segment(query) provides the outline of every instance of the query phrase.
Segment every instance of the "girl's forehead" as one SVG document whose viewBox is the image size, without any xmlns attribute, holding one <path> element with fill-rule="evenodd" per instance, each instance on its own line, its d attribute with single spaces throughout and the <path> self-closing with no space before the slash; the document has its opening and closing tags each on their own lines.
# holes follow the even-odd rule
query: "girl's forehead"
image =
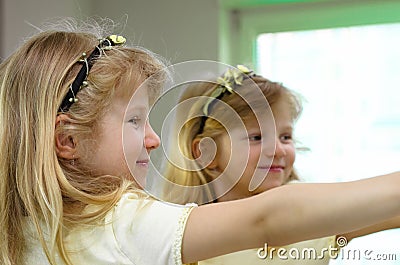
<svg viewBox="0 0 400 265">
<path fill-rule="evenodd" d="M 280 99 L 280 100 L 271 105 L 271 109 L 274 116 L 280 115 L 281 116 L 291 116 L 293 112 L 293 106 L 290 102 L 289 100 Z"/>
<path fill-rule="evenodd" d="M 144 107 L 148 108 L 149 104 L 149 97 L 148 88 L 146 85 L 142 85 L 133 91 L 130 97 L 127 97 L 125 98 L 129 100 L 129 106 L 132 107 L 136 108 L 137 107 Z M 128 96 L 130 95 L 125 95 Z"/>
<path fill-rule="evenodd" d="M 121 80 L 116 84 L 115 89 L 115 95 L 121 97 L 131 97 L 136 90 L 137 88 L 140 84 L 135 83 L 137 82 L 133 82 L 130 80 L 125 79 L 127 78 L 121 78 Z"/>
<path fill-rule="evenodd" d="M 115 87 L 115 96 L 119 97 L 120 99 L 124 99 L 128 101 L 129 101 L 135 98 L 142 97 L 148 97 L 148 95 L 144 93 L 148 92 L 147 91 L 147 87 L 143 79 L 140 79 L 131 74 L 122 78 L 121 79 L 120 83 Z"/>
</svg>

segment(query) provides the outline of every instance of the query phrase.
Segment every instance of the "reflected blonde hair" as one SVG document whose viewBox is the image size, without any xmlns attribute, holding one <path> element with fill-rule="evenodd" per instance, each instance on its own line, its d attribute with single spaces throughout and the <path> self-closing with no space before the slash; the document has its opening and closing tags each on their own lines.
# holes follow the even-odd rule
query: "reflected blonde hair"
<svg viewBox="0 0 400 265">
<path fill-rule="evenodd" d="M 192 144 L 194 140 L 209 137 L 215 141 L 219 136 L 226 132 L 227 128 L 236 125 L 230 123 L 238 122 L 228 116 L 232 114 L 226 110 L 226 105 L 229 105 L 245 124 L 256 120 L 256 112 L 263 112 L 268 111 L 265 104 L 259 104 L 260 90 L 271 107 L 277 102 L 283 100 L 289 103 L 292 120 L 294 123 L 298 118 L 302 111 L 302 105 L 299 96 L 279 83 L 273 82 L 259 75 L 244 80 L 242 85 L 235 87 L 233 94 L 225 93 L 219 101 L 211 107 L 208 117 L 205 121 L 203 129 L 201 129 L 202 123 L 203 107 L 207 99 L 200 96 L 210 96 L 217 86 L 214 82 L 203 82 L 188 86 L 180 96 L 179 104 L 189 99 L 198 98 L 191 106 L 189 110 L 181 108 L 182 112 L 177 111 L 176 115 L 176 119 L 180 121 L 185 121 L 181 128 L 177 128 L 172 129 L 174 137 L 170 137 L 169 142 L 178 139 L 178 143 L 171 142 L 172 146 L 179 146 L 180 153 L 176 152 L 176 148 L 171 148 L 169 156 L 173 158 L 173 161 L 177 161 L 186 168 L 193 167 L 194 156 Z M 197 170 L 185 170 L 168 161 L 165 161 L 163 174 L 170 183 L 166 183 L 163 192 L 164 199 L 181 204 L 192 202 L 203 204 L 217 200 L 211 185 L 203 185 L 212 181 L 216 173 L 195 163 Z M 290 175 L 287 181 L 300 179 L 294 169 Z M 175 185 L 176 184 L 186 187 L 201 186 L 201 188 L 195 189 L 185 189 Z M 218 121 L 225 121 L 223 124 Z"/>
<path fill-rule="evenodd" d="M 2 152 L 0 162 L 0 263 L 6 265 L 21 263 L 25 247 L 24 231 L 26 219 L 33 223 L 50 264 L 56 264 L 55 253 L 59 253 L 65 263 L 71 264 L 62 239 L 71 225 L 96 224 L 113 206 L 125 191 L 138 189 L 121 176 L 96 176 L 88 169 L 77 163 L 58 158 L 55 149 L 55 124 L 58 109 L 72 82 L 82 65 L 77 63 L 83 52 L 90 54 L 98 43 L 99 38 L 107 36 L 115 25 L 110 21 L 79 23 L 72 19 L 68 19 L 41 32 L 26 40 L 24 44 L 0 65 L 0 124 L 0 148 Z M 110 100 L 117 90 L 126 87 L 131 90 L 126 93 L 133 93 L 137 86 L 125 83 L 133 78 L 137 84 L 163 69 L 164 65 L 154 54 L 140 47 L 113 47 L 96 61 L 88 76 L 89 86 L 83 89 L 77 94 L 78 102 L 74 103 L 67 114 L 71 120 L 68 124 L 57 127 L 58 133 L 70 134 L 76 142 L 79 153 L 93 152 L 97 144 L 90 142 L 98 128 L 97 122 L 108 109 Z M 83 213 L 82 209 L 88 205 L 96 205 L 96 212 Z M 157 88 L 152 86 L 149 94 L 157 92 Z"/>
</svg>

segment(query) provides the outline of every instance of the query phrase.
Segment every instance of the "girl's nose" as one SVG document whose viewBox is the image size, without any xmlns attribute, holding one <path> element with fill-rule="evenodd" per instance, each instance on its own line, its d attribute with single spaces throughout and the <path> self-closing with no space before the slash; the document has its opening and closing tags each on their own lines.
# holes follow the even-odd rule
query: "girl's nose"
<svg viewBox="0 0 400 265">
<path fill-rule="evenodd" d="M 272 141 L 264 142 L 263 152 L 266 156 L 271 157 L 282 157 L 286 155 L 286 152 L 282 142 L 278 139 L 275 139 L 275 141 Z"/>
<path fill-rule="evenodd" d="M 160 139 L 158 135 L 156 134 L 151 126 L 147 120 L 146 124 L 145 131 L 144 143 L 145 147 L 148 151 L 150 151 L 159 147 L 160 143 Z"/>
<path fill-rule="evenodd" d="M 275 142 L 275 156 L 278 157 L 282 157 L 286 155 L 286 152 L 284 147 L 282 143 L 278 138 Z"/>
</svg>

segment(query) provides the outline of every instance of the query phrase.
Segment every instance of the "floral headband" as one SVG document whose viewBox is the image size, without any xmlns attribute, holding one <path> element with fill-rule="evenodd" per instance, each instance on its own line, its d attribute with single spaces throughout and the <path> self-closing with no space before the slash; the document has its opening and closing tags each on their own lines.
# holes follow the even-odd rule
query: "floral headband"
<svg viewBox="0 0 400 265">
<path fill-rule="evenodd" d="M 200 127 L 198 134 L 202 133 L 204 129 L 205 123 L 209 115 L 211 109 L 213 105 L 227 93 L 231 94 L 236 86 L 241 86 L 244 79 L 249 78 L 256 76 L 254 72 L 245 66 L 243 65 L 237 65 L 237 68 L 231 68 L 226 71 L 222 77 L 218 77 L 217 82 L 217 86 L 214 90 L 210 95 L 208 99 L 204 105 L 202 109 L 203 115 L 201 120 Z"/>
<path fill-rule="evenodd" d="M 104 50 L 110 50 L 112 46 L 120 46 L 124 44 L 126 40 L 123 36 L 115 35 L 111 35 L 103 39 L 99 40 L 99 43 L 91 54 L 87 58 L 86 53 L 83 53 L 81 59 L 77 62 L 83 63 L 82 67 L 78 73 L 76 77 L 70 86 L 68 91 L 63 100 L 60 106 L 58 111 L 63 113 L 68 111 L 72 104 L 79 100 L 75 97 L 80 90 L 88 85 L 87 78 L 90 70 L 97 58 L 98 58 L 102 55 Z"/>
</svg>

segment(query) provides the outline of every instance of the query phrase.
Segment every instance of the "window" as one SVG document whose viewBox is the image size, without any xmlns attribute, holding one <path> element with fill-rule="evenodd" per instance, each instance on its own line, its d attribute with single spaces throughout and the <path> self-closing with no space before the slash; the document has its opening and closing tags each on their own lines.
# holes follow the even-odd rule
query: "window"
<svg viewBox="0 0 400 265">
<path fill-rule="evenodd" d="M 391 24 L 277 33 L 261 34 L 257 39 L 257 67 L 260 74 L 275 81 L 282 81 L 284 85 L 301 94 L 305 98 L 304 111 L 296 127 L 295 135 L 304 146 L 311 148 L 310 152 L 298 153 L 295 166 L 305 180 L 319 182 L 343 181 L 368 177 L 398 170 L 400 149 L 400 77 L 398 73 L 400 66 L 400 24 Z M 398 252 L 399 229 L 391 231 L 387 231 L 356 239 L 348 247 L 351 251 L 367 251 L 372 250 L 374 254 L 389 254 Z M 353 257 L 353 252 L 349 258 L 343 257 L 331 262 L 333 264 L 348 264 Z M 374 264 L 365 258 L 358 260 L 352 260 L 353 264 Z M 398 264 L 396 260 L 388 260 L 383 264 Z"/>
</svg>

